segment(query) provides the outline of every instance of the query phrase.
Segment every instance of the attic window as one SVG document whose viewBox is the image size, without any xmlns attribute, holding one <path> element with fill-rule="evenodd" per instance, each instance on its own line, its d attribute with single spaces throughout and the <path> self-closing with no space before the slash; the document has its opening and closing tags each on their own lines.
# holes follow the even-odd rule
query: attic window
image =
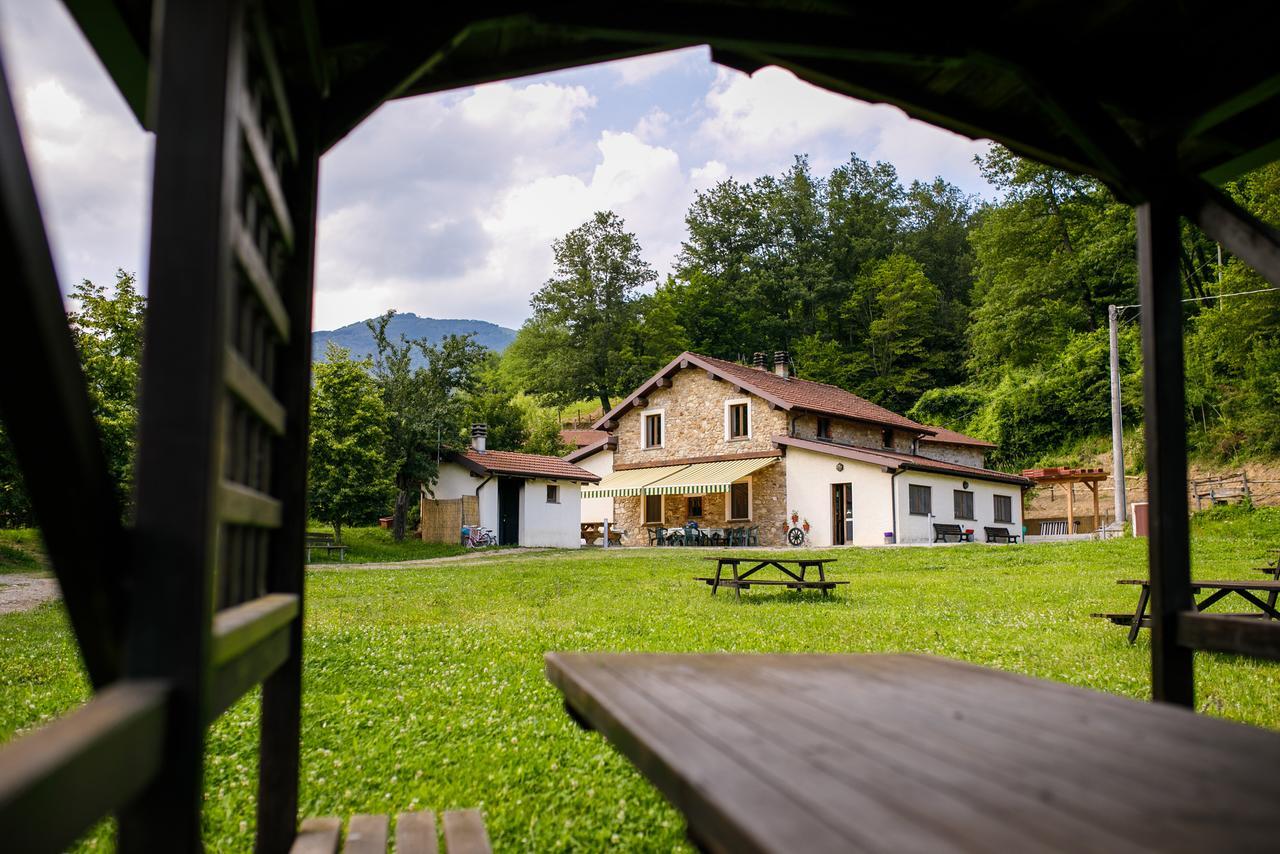
<svg viewBox="0 0 1280 854">
<path fill-rule="evenodd" d="M 884 429 L 882 435 L 883 447 L 886 449 L 892 449 L 894 446 L 894 431 L 891 429 Z"/>
<path fill-rule="evenodd" d="M 818 417 L 817 420 L 816 434 L 818 438 L 825 439 L 832 439 L 831 419 L 826 417 Z"/>
<path fill-rule="evenodd" d="M 642 424 L 641 447 L 646 449 L 662 447 L 664 442 L 664 413 L 659 410 L 643 413 Z"/>
<path fill-rule="evenodd" d="M 740 400 L 730 400 L 725 402 L 725 440 L 745 439 L 751 437 L 750 410 L 749 400 L 742 399 Z"/>
</svg>

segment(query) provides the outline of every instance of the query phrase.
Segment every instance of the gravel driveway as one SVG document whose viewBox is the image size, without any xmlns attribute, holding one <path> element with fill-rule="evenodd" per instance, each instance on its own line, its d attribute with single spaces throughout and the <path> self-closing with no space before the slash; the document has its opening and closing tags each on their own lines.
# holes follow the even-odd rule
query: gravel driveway
<svg viewBox="0 0 1280 854">
<path fill-rule="evenodd" d="M 0 574 L 0 614 L 31 610 L 43 603 L 59 598 L 60 592 L 56 578 L 23 574 Z"/>
</svg>

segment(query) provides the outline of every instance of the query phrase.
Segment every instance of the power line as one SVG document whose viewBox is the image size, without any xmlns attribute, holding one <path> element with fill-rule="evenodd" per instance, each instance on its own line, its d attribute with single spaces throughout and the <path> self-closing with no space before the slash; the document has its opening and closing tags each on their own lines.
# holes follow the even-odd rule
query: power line
<svg viewBox="0 0 1280 854">
<path fill-rule="evenodd" d="M 1230 292 L 1228 293 L 1183 299 L 1179 302 L 1185 303 L 1197 302 L 1223 298 L 1277 292 L 1280 288 L 1269 287 L 1250 291 L 1240 292 Z M 1122 309 L 1141 308 L 1140 304 L 1132 305 L 1118 305 L 1117 308 Z"/>
</svg>

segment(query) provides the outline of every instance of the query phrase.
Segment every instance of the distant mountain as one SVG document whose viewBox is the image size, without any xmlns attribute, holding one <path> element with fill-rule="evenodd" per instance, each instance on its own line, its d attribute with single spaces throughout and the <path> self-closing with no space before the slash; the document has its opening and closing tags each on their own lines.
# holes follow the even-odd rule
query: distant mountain
<svg viewBox="0 0 1280 854">
<path fill-rule="evenodd" d="M 402 334 L 409 339 L 426 338 L 430 343 L 437 344 L 450 334 L 473 333 L 475 342 L 500 353 L 512 342 L 516 334 L 515 330 L 481 320 L 461 319 L 438 319 L 418 316 L 412 313 L 398 313 L 388 325 L 388 336 L 397 341 Z M 313 361 L 322 361 L 327 343 L 331 341 L 348 349 L 356 359 L 374 355 L 375 349 L 373 334 L 362 320 L 335 330 L 313 332 Z M 415 354 L 415 365 L 422 358 Z"/>
</svg>

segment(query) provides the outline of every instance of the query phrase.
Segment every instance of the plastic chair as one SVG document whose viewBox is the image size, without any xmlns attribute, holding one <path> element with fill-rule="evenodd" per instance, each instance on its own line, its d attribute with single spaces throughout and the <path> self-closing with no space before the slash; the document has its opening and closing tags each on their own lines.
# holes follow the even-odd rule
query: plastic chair
<svg viewBox="0 0 1280 854">
<path fill-rule="evenodd" d="M 747 528 L 746 531 L 746 545 L 753 546 L 759 546 L 759 526 Z"/>
</svg>

